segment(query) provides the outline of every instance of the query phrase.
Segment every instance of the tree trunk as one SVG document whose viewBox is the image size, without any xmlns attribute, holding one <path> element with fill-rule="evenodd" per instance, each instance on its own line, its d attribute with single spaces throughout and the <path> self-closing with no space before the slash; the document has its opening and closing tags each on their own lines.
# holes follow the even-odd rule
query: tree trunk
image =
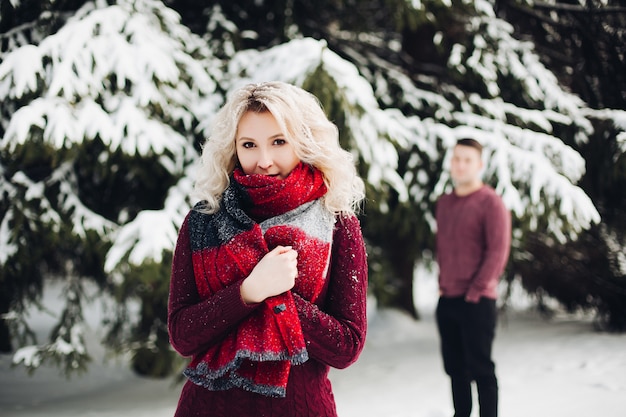
<svg viewBox="0 0 626 417">
<path fill-rule="evenodd" d="M 413 250 L 415 241 L 408 238 L 398 238 L 394 244 L 387 247 L 386 250 L 392 269 L 391 276 L 394 277 L 393 281 L 396 288 L 395 296 L 392 301 L 393 305 L 407 312 L 417 320 L 420 318 L 414 302 L 413 293 L 413 279 L 415 264 L 417 257 L 417 250 Z"/>
</svg>

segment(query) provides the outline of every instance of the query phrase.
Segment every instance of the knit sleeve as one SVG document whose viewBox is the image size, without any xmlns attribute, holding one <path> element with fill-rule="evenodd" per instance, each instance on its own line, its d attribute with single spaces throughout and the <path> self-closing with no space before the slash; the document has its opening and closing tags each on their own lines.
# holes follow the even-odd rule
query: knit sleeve
<svg viewBox="0 0 626 417">
<path fill-rule="evenodd" d="M 509 255 L 511 239 L 511 221 L 510 214 L 499 196 L 493 193 L 488 201 L 485 203 L 483 212 L 484 232 L 484 250 L 480 266 L 473 278 L 466 294 L 466 300 L 474 303 L 478 302 L 482 294 L 494 292 L 498 281 L 506 265 Z"/>
<path fill-rule="evenodd" d="M 294 295 L 310 357 L 334 368 L 344 368 L 356 361 L 364 345 L 367 326 L 366 308 L 367 290 L 367 261 L 365 247 L 358 219 L 354 216 L 344 216 L 337 224 L 334 234 L 328 292 L 322 309 L 316 305 L 307 301 L 295 294 Z"/>
<path fill-rule="evenodd" d="M 197 353 L 205 351 L 207 347 L 218 341 L 230 330 L 255 309 L 257 305 L 248 305 L 243 302 L 240 293 L 241 280 L 217 292 L 205 300 L 201 300 L 198 294 L 193 269 L 187 217 L 181 226 L 173 258 L 168 305 L 168 330 L 172 347 L 183 356 L 191 356 Z"/>
</svg>

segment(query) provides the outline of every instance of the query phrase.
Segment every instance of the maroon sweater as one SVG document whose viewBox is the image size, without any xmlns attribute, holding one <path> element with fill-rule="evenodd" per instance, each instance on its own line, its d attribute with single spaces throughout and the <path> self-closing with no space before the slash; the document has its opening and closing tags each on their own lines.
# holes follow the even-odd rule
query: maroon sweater
<svg viewBox="0 0 626 417">
<path fill-rule="evenodd" d="M 468 301 L 477 302 L 482 297 L 497 299 L 497 284 L 506 265 L 510 249 L 511 235 L 511 221 L 510 214 L 499 197 L 491 187 L 484 185 L 482 188 L 466 196 L 458 196 L 454 193 L 444 195 L 438 200 L 436 209 L 437 231 L 436 247 L 439 270 L 439 283 L 441 295 L 445 297 L 465 297 Z"/>
<path fill-rule="evenodd" d="M 358 219 L 352 215 L 337 220 L 333 236 L 331 262 L 328 278 L 317 304 L 313 304 L 294 294 L 296 304 L 310 360 L 301 365 L 293 366 L 290 373 L 285 398 L 273 398 L 235 388 L 225 391 L 210 391 L 187 380 L 183 388 L 176 413 L 176 417 L 199 416 L 234 416 L 297 417 L 301 416 L 332 417 L 337 415 L 331 385 L 328 377 L 329 367 L 344 368 L 356 361 L 364 345 L 366 332 L 367 261 L 365 248 Z M 201 355 L 209 344 L 218 343 L 223 335 L 234 328 L 259 305 L 245 305 L 240 295 L 241 281 L 214 294 L 211 298 L 203 301 L 199 298 L 194 277 L 187 219 L 180 230 L 174 255 L 170 288 L 168 322 L 171 345 L 183 356 Z"/>
</svg>

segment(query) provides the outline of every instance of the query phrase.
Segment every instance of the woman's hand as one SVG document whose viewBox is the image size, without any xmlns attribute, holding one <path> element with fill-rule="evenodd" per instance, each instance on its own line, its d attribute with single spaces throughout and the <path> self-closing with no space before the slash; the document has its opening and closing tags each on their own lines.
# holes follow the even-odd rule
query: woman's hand
<svg viewBox="0 0 626 417">
<path fill-rule="evenodd" d="M 269 297 L 281 294 L 293 288 L 298 270 L 297 269 L 297 252 L 290 246 L 278 246 L 264 256 L 254 268 L 251 273 L 243 282 L 240 289 L 242 298 L 245 303 L 249 304 L 261 302 Z"/>
</svg>

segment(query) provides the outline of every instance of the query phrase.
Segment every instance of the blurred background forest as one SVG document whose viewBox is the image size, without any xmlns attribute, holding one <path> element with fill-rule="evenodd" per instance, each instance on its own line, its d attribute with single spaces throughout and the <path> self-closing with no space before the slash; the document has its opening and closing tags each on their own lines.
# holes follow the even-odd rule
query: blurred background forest
<svg viewBox="0 0 626 417">
<path fill-rule="evenodd" d="M 194 165 L 215 113 L 231 90 L 243 83 L 274 79 L 297 84 L 318 96 L 330 118 L 339 126 L 342 144 L 352 151 L 367 185 L 367 201 L 360 216 L 369 252 L 371 293 L 378 305 L 399 308 L 419 319 L 412 288 L 417 265 L 436 268 L 433 260 L 434 204 L 438 196 L 451 188 L 447 168 L 450 147 L 459 137 L 474 137 L 487 147 L 484 179 L 501 194 L 512 212 L 514 230 L 512 254 L 503 282 L 502 307 L 506 307 L 507 284 L 520 284 L 548 315 L 555 299 L 564 310 L 593 312 L 600 331 L 626 331 L 626 5 L 612 0 L 288 0 L 201 1 L 187 0 L 0 0 L 0 349 L 33 370 L 43 363 L 54 363 L 69 373 L 86 369 L 90 358 L 83 339 L 83 309 L 86 303 L 106 303 L 105 343 L 112 351 L 131 353 L 133 369 L 143 375 L 167 376 L 181 364 L 167 342 L 166 315 L 171 256 L 179 227 L 190 206 Z M 66 299 L 47 340 L 36 340 L 28 322 L 28 311 L 39 307 L 48 282 L 62 282 Z"/>
</svg>

